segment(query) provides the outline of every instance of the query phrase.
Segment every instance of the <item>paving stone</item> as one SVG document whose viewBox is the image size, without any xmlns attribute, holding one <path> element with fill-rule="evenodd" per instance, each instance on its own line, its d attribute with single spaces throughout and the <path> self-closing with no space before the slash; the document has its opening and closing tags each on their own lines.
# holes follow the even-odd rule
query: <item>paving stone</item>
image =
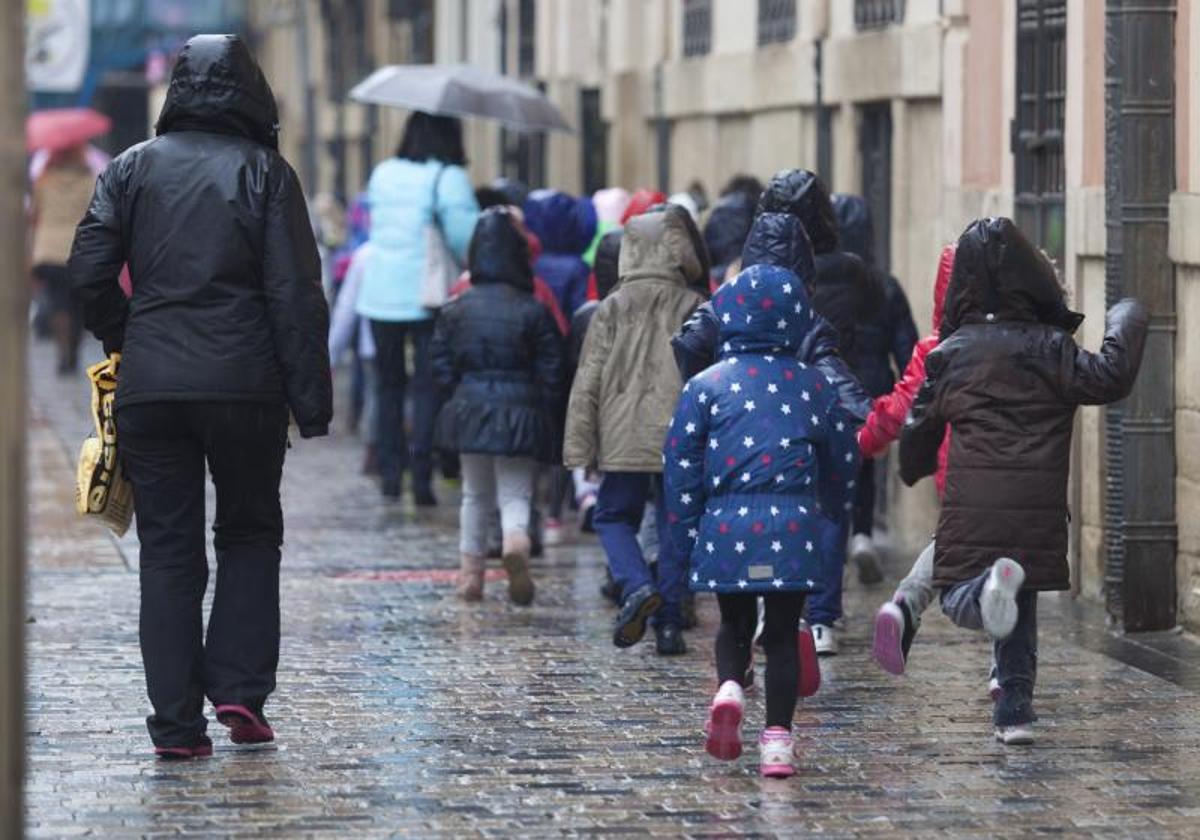
<svg viewBox="0 0 1200 840">
<path fill-rule="evenodd" d="M 1043 597 L 1038 745 L 1027 749 L 1004 748 L 992 741 L 986 686 L 988 645 L 931 613 L 914 648 L 910 672 L 901 680 L 882 674 L 869 661 L 870 618 L 885 591 L 849 585 L 842 655 L 823 663 L 824 688 L 797 711 L 800 774 L 790 781 L 760 780 L 754 767 L 752 740 L 762 720 L 761 694 L 751 693 L 743 761 L 720 765 L 703 754 L 701 729 L 713 686 L 714 603 L 700 599 L 701 628 L 688 634 L 692 652 L 675 660 L 656 657 L 650 644 L 619 652 L 608 641 L 612 614 L 598 594 L 604 558 L 593 540 L 554 550 L 535 564 L 539 600 L 527 611 L 508 604 L 501 579 L 490 581 L 485 602 L 471 607 L 455 601 L 447 572 L 456 562 L 454 490 L 442 488 L 447 504 L 430 514 L 384 503 L 358 471 L 359 443 L 344 433 L 322 442 L 296 442 L 285 468 L 286 537 L 282 594 L 284 640 L 277 692 L 267 710 L 279 733 L 278 749 L 247 753 L 226 747 L 223 728 L 213 724 L 217 755 L 185 765 L 153 760 L 142 720 L 148 711 L 137 643 L 136 537 L 114 540 L 71 514 L 71 455 L 86 428 L 84 388 L 54 379 L 46 348 L 35 348 L 30 433 L 31 532 L 28 828 L 30 837 L 104 836 L 401 837 L 687 836 L 692 837 L 974 837 L 1089 836 L 1145 838 L 1200 836 L 1200 707 L 1195 693 L 1112 658 L 1068 598 Z"/>
</svg>

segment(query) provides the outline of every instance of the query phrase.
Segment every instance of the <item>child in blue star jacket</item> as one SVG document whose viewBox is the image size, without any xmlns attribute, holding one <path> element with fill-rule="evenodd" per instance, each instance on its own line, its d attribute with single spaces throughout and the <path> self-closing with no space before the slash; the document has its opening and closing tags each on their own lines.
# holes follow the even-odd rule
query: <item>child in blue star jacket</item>
<svg viewBox="0 0 1200 840">
<path fill-rule="evenodd" d="M 806 594 L 819 587 L 822 576 L 819 519 L 846 510 L 860 459 L 851 419 L 839 405 L 834 388 L 822 373 L 796 359 L 796 350 L 815 321 L 802 279 L 788 269 L 758 264 L 742 272 L 719 288 L 712 301 L 720 324 L 720 360 L 685 384 L 664 448 L 668 519 L 677 548 L 691 556 L 690 584 L 693 590 L 716 592 L 722 620 L 715 645 L 719 688 L 709 713 L 706 750 L 717 759 L 732 760 L 741 754 L 742 678 L 749 664 L 756 623 L 756 595 L 765 597 L 765 627 L 762 640 L 766 653 L 766 727 L 759 740 L 763 776 L 790 776 L 793 772 L 791 725 L 800 681 L 797 630 Z"/>
</svg>

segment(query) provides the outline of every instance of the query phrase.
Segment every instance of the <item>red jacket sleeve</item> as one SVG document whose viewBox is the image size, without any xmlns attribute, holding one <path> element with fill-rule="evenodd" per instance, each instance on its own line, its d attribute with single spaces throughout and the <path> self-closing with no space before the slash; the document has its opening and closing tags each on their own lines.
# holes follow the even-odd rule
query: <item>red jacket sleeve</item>
<svg viewBox="0 0 1200 840">
<path fill-rule="evenodd" d="M 931 335 L 922 339 L 917 343 L 901 378 L 890 393 L 878 398 L 874 403 L 870 414 L 858 434 L 859 447 L 864 457 L 872 458 L 878 456 L 894 441 L 898 439 L 906 417 L 925 378 L 925 357 L 937 344 L 937 337 Z"/>
</svg>

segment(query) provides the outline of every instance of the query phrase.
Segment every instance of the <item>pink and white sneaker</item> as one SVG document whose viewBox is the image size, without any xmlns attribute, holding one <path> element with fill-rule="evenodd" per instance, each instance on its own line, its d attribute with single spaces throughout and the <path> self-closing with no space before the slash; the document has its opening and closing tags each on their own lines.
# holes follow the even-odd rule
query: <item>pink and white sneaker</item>
<svg viewBox="0 0 1200 840">
<path fill-rule="evenodd" d="M 798 685 L 798 696 L 803 698 L 815 695 L 819 689 L 821 680 L 819 660 L 812 631 L 807 622 L 802 622 L 798 631 L 799 676 Z"/>
<path fill-rule="evenodd" d="M 720 686 L 711 706 L 706 727 L 706 753 L 719 760 L 730 761 L 737 759 L 742 753 L 741 725 L 743 720 L 744 694 L 742 686 L 736 680 L 728 680 Z"/>
<path fill-rule="evenodd" d="M 760 774 L 765 778 L 787 778 L 795 774 L 794 757 L 794 746 L 792 732 L 782 727 L 771 727 L 762 732 L 759 739 L 760 759 Z"/>
</svg>

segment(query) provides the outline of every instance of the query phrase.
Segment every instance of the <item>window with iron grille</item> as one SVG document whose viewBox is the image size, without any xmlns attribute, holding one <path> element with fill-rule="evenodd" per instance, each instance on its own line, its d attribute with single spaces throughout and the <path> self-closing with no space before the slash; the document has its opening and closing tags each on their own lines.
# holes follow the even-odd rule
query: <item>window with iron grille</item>
<svg viewBox="0 0 1200 840">
<path fill-rule="evenodd" d="M 712 0 L 683 0 L 683 56 L 688 57 L 707 55 L 711 49 L 712 21 Z"/>
<path fill-rule="evenodd" d="M 1026 234 L 1053 258 L 1061 261 L 1065 243 L 1065 208 L 1064 195 L 1065 167 L 1063 137 L 1065 117 L 1066 69 L 1066 0 L 1018 0 L 1016 83 L 1017 92 L 1016 115 L 1012 127 L 1015 185 L 1014 206 L 1016 221 Z"/>
<path fill-rule="evenodd" d="M 792 40 L 796 32 L 796 0 L 758 0 L 757 41 L 760 46 L 773 43 L 784 43 Z"/>
<path fill-rule="evenodd" d="M 859 30 L 881 28 L 891 25 L 903 23 L 904 18 L 905 4 L 904 0 L 855 0 L 854 13 L 856 26 Z"/>
<path fill-rule="evenodd" d="M 388 17 L 394 26 L 393 55 L 399 60 L 405 63 L 434 63 L 434 0 L 388 0 Z"/>
<path fill-rule="evenodd" d="M 536 72 L 535 55 L 536 33 L 536 8 L 534 0 L 520 0 L 518 12 L 518 74 L 524 78 L 532 77 Z"/>
</svg>

